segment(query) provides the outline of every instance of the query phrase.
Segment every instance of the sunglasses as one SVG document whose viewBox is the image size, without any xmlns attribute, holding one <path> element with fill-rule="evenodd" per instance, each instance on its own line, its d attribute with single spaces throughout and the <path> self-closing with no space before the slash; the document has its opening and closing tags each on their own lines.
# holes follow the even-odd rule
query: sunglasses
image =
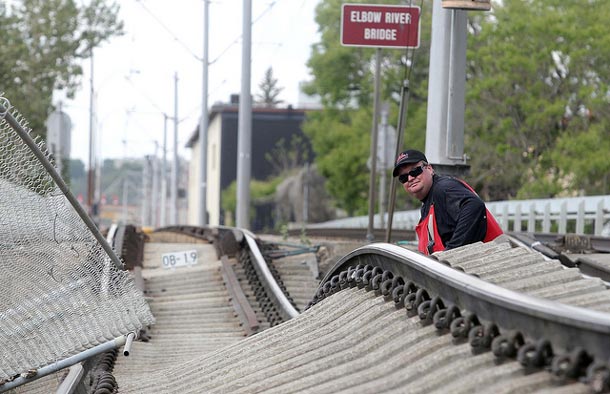
<svg viewBox="0 0 610 394">
<path fill-rule="evenodd" d="M 404 184 L 408 181 L 409 177 L 415 178 L 422 174 L 423 170 L 426 165 L 427 164 L 423 164 L 420 166 L 416 167 L 410 171 L 406 173 L 399 175 L 398 179 L 400 183 Z"/>
</svg>

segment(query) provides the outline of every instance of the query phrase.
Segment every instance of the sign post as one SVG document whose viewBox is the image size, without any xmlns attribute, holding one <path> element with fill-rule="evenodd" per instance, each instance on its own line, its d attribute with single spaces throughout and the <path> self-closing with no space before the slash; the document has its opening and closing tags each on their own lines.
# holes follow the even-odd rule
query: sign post
<svg viewBox="0 0 610 394">
<path fill-rule="evenodd" d="M 379 110 L 380 60 L 382 47 L 393 48 L 418 48 L 420 41 L 420 8 L 416 6 L 362 4 L 343 4 L 341 16 L 341 45 L 347 46 L 372 47 L 376 48 L 374 99 L 374 107 L 370 154 L 371 164 L 369 191 L 369 219 L 366 239 L 371 242 L 374 240 L 374 233 L 375 185 L 376 179 L 378 120 Z M 385 212 L 380 212 L 382 218 Z"/>
</svg>

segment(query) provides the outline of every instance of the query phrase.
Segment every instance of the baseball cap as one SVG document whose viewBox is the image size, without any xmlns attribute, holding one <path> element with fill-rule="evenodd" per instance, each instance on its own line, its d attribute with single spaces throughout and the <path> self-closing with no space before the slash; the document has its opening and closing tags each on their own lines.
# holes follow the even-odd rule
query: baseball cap
<svg viewBox="0 0 610 394">
<path fill-rule="evenodd" d="M 428 162 L 426 156 L 421 152 L 417 150 L 410 149 L 404 151 L 399 154 L 396 160 L 396 163 L 393 170 L 393 177 L 396 177 L 400 168 L 401 167 L 407 164 L 416 163 L 421 161 Z"/>
</svg>

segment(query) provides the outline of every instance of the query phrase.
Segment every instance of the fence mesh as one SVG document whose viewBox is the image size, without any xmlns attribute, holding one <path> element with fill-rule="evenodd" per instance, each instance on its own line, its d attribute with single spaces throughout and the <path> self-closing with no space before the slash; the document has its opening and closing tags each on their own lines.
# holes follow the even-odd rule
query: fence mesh
<svg viewBox="0 0 610 394">
<path fill-rule="evenodd" d="M 6 110 L 11 106 L 0 91 L 0 355 L 0 384 L 26 371 L 42 367 L 123 335 L 134 332 L 154 322 L 147 304 L 129 272 L 118 269 L 37 157 L 14 128 L 22 128 L 29 133 L 25 120 L 15 109 Z M 21 127 L 11 126 L 7 119 L 11 115 Z M 41 151 L 46 152 L 42 141 L 34 140 Z"/>
</svg>

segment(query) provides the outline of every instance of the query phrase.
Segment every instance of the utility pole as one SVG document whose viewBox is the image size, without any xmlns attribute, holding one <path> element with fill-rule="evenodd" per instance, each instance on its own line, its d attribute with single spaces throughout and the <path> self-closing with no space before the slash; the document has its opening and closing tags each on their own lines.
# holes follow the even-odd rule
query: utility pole
<svg viewBox="0 0 610 394">
<path fill-rule="evenodd" d="M 142 206 L 142 226 L 150 226 L 150 205 L 149 182 L 149 156 L 145 156 L 144 164 L 142 170 L 143 171 L 142 176 L 143 181 L 142 186 L 142 193 L 143 197 Z"/>
<path fill-rule="evenodd" d="M 152 194 L 151 209 L 151 225 L 155 228 L 159 226 L 159 186 L 159 180 L 158 157 L 158 150 L 159 144 L 156 140 L 154 141 L 155 147 L 155 152 L 152 158 L 152 189 L 151 196 Z"/>
<path fill-rule="evenodd" d="M 251 77 L 250 73 L 251 61 L 251 17 L 252 9 L 251 0 L 243 0 L 242 49 L 242 64 L 241 89 L 239 105 L 238 126 L 238 147 L 237 170 L 237 191 L 236 226 L 242 228 L 249 229 L 250 186 L 251 172 L 251 143 L 252 111 L 250 87 Z"/>
<path fill-rule="evenodd" d="M 377 152 L 378 130 L 378 122 L 380 94 L 380 75 L 381 53 L 381 48 L 376 48 L 375 74 L 374 93 L 373 127 L 372 127 L 370 152 L 371 162 L 371 167 L 369 183 L 369 217 L 366 237 L 367 241 L 372 242 L 374 239 L 374 222 L 375 200 L 375 190 L 377 166 Z"/>
<path fill-rule="evenodd" d="M 201 117 L 199 131 L 200 162 L 199 173 L 199 182 L 200 186 L 199 195 L 199 225 L 203 226 L 207 224 L 207 146 L 208 112 L 208 47 L 209 17 L 209 0 L 204 0 L 203 46 L 202 69 L 202 94 Z"/>
<path fill-rule="evenodd" d="M 381 141 L 380 145 L 381 147 L 380 151 L 381 155 L 379 162 L 381 166 L 379 186 L 379 204 L 380 224 L 380 228 L 385 228 L 386 200 L 386 194 L 385 194 L 387 182 L 388 162 L 387 163 L 389 148 L 389 140 L 388 136 L 389 132 L 388 128 L 389 103 L 385 102 L 382 106 L 381 111 L 381 124 L 380 135 Z"/>
<path fill-rule="evenodd" d="M 89 213 L 95 224 L 94 202 L 94 67 L 93 48 L 90 48 L 90 55 L 91 60 L 90 69 L 90 92 L 89 115 L 89 148 L 88 167 L 87 190 L 87 204 Z"/>
<path fill-rule="evenodd" d="M 177 224 L 177 200 L 178 178 L 178 168 L 179 164 L 178 149 L 178 75 L 176 71 L 174 79 L 175 86 L 174 93 L 174 137 L 173 135 L 174 142 L 173 146 L 174 152 L 174 162 L 172 167 L 171 180 L 170 184 L 171 190 L 170 215 L 170 224 Z"/>
<path fill-rule="evenodd" d="M 123 183 L 122 198 L 123 202 L 122 207 L 122 223 L 127 225 L 128 221 L 128 209 L 127 211 L 128 203 L 128 175 L 125 175 L 123 179 Z M 153 214 L 154 216 L 154 211 Z M 154 218 L 153 221 L 154 222 Z"/>
<path fill-rule="evenodd" d="M 165 227 L 166 225 L 167 196 L 167 126 L 168 116 L 164 113 L 163 146 L 162 156 L 161 179 L 161 206 L 160 213 L 160 227 Z"/>
<path fill-rule="evenodd" d="M 467 23 L 467 11 L 462 9 L 452 9 L 442 8 L 442 0 L 434 0 L 432 14 L 432 33 L 430 53 L 430 75 L 435 77 L 429 80 L 425 155 L 436 169 L 449 175 L 461 176 L 467 168 L 464 152 L 465 73 L 466 63 Z"/>
</svg>

